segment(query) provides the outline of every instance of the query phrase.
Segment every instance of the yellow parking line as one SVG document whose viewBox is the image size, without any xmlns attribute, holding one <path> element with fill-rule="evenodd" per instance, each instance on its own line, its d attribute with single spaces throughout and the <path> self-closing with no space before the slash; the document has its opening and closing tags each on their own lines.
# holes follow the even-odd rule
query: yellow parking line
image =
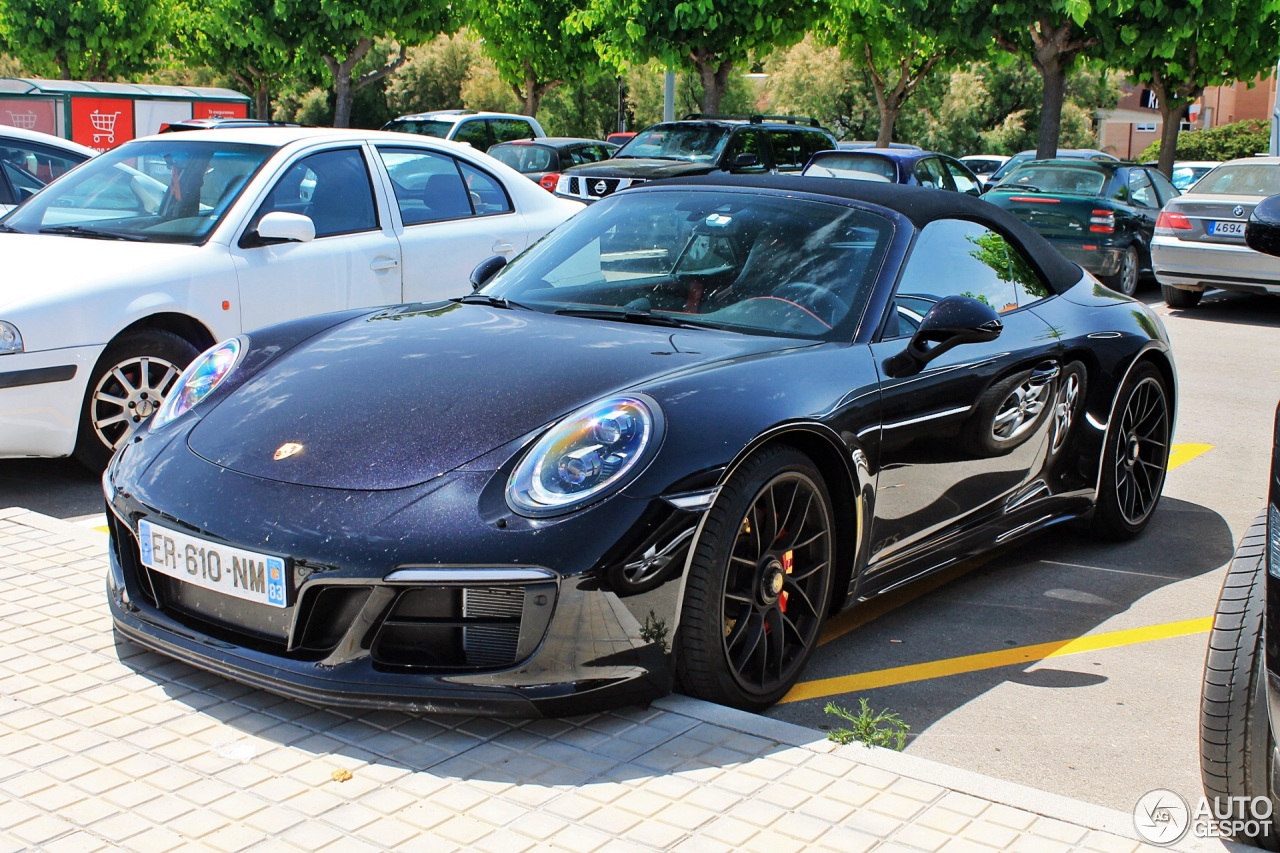
<svg viewBox="0 0 1280 853">
<path fill-rule="evenodd" d="M 109 533 L 110 531 L 107 525 L 101 526 L 96 526 L 91 529 L 95 531 L 103 533 Z"/>
<path fill-rule="evenodd" d="M 1014 665 L 1087 652 L 1102 650 L 1207 632 L 1212 628 L 1212 616 L 1151 626 L 1117 631 L 991 652 L 982 653 L 807 682 L 798 684 L 779 701 L 785 703 L 827 697 L 900 684 Z"/>
<path fill-rule="evenodd" d="M 1213 449 L 1214 445 L 1189 443 L 1171 445 L 1167 469 L 1171 471 Z"/>
</svg>

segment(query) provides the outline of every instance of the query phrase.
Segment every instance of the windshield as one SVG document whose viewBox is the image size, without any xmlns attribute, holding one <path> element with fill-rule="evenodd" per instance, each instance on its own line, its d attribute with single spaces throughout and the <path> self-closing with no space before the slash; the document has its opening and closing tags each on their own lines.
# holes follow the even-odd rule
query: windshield
<svg viewBox="0 0 1280 853">
<path fill-rule="evenodd" d="M 1006 176 L 992 191 L 1007 192 L 1028 191 L 1070 195 L 1096 196 L 1100 193 L 1107 179 L 1106 174 L 1099 170 L 1085 167 L 1035 165 L 1020 166 Z"/>
<path fill-rule="evenodd" d="M 850 339 L 873 285 L 892 234 L 892 224 L 883 216 L 841 205 L 777 196 L 682 188 L 678 191 L 628 193 L 606 199 L 578 214 L 502 272 L 480 291 L 482 296 L 542 311 L 669 325 L 703 326 L 746 333 L 826 340 Z"/>
<path fill-rule="evenodd" d="M 629 157 L 634 158 L 678 159 L 697 162 L 714 160 L 718 158 L 729 136 L 729 129 L 724 126 L 691 124 L 687 125 L 657 125 L 642 132 L 628 142 L 614 155 L 614 159 Z"/>
<path fill-rule="evenodd" d="M 276 148 L 259 145 L 188 141 L 187 137 L 177 135 L 158 141 L 135 141 L 91 159 L 5 217 L 4 225 L 26 233 L 60 233 L 151 242 L 198 244 L 217 226 L 241 190 Z"/>
<path fill-rule="evenodd" d="M 803 170 L 803 176 L 831 177 L 866 180 L 885 183 L 897 183 L 897 171 L 895 163 L 888 158 L 869 154 L 843 153 L 817 157 Z"/>
<path fill-rule="evenodd" d="M 1195 194 L 1268 196 L 1280 193 L 1280 166 L 1260 164 L 1228 164 L 1214 169 L 1197 182 L 1194 189 Z"/>
<path fill-rule="evenodd" d="M 390 122 L 383 126 L 382 130 L 411 133 L 445 139 L 456 124 L 450 121 L 430 120 L 406 120 L 398 119 Z"/>
</svg>

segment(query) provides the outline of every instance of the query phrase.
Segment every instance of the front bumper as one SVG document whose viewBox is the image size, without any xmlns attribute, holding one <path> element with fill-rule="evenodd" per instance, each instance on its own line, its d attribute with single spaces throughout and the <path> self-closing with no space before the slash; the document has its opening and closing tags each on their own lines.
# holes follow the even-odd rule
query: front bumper
<svg viewBox="0 0 1280 853">
<path fill-rule="evenodd" d="M 0 457 L 49 456 L 67 456 L 74 450 L 82 403 L 89 376 L 102 348 L 94 346 L 0 355 Z"/>
<path fill-rule="evenodd" d="M 635 500 L 619 496 L 560 522 L 521 531 L 488 523 L 476 509 L 492 473 L 466 472 L 408 490 L 354 494 L 273 483 L 217 468 L 180 447 L 161 454 L 171 466 L 163 479 L 121 479 L 119 469 L 136 445 L 128 447 L 107 473 L 111 543 L 108 595 L 116 631 L 130 640 L 198 667 L 295 699 L 331 705 L 509 716 L 562 716 L 651 700 L 672 690 L 670 653 L 689 542 L 702 514 L 680 510 L 661 500 Z M 293 585 L 284 611 L 208 593 L 142 566 L 135 536 L 141 518 L 208 539 L 282 554 Z M 237 498 L 230 512 L 216 499 L 198 507 L 191 498 L 217 480 Z M 499 618 L 491 611 L 468 611 L 466 601 L 496 598 L 515 603 Z M 501 581 L 466 581 L 480 567 Z M 626 579 L 644 575 L 644 582 L 628 586 Z"/>
</svg>

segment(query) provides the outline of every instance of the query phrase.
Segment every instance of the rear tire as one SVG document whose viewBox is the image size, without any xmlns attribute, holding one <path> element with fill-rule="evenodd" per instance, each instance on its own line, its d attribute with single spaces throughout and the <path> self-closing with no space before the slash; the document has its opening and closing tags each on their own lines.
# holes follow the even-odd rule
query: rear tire
<svg viewBox="0 0 1280 853">
<path fill-rule="evenodd" d="M 1203 292 L 1173 287 L 1161 284 L 1161 290 L 1163 301 L 1171 308 L 1193 308 L 1200 302 Z"/>
<path fill-rule="evenodd" d="M 1149 522 L 1157 507 L 1165 480 L 1171 434 L 1171 415 L 1167 388 L 1159 370 L 1151 362 L 1143 362 L 1134 367 L 1119 391 L 1105 441 L 1097 505 L 1092 523 L 1093 532 L 1104 538 L 1119 541 L 1137 536 Z"/>
<path fill-rule="evenodd" d="M 1140 259 L 1136 246 L 1130 245 L 1124 251 L 1121 257 L 1120 267 L 1115 274 L 1104 277 L 1105 283 L 1112 289 L 1127 296 L 1133 296 L 1137 290 L 1140 268 Z"/>
<path fill-rule="evenodd" d="M 74 457 L 93 472 L 102 472 L 116 448 L 130 437 L 161 403 L 181 372 L 198 354 L 198 349 L 181 337 L 165 330 L 148 329 L 121 335 L 105 348 L 91 374 L 83 402 Z"/>
<path fill-rule="evenodd" d="M 1232 814 L 1235 819 L 1250 821 L 1254 816 L 1233 797 L 1270 797 L 1273 815 L 1280 810 L 1272 784 L 1272 759 L 1275 743 L 1267 712 L 1264 631 L 1267 534 L 1265 513 L 1254 521 L 1229 564 L 1214 617 L 1205 664 L 1200 717 L 1201 739 L 1200 757 L 1204 791 L 1214 807 L 1214 815 Z M 1269 850 L 1280 849 L 1274 817 L 1261 827 L 1261 832 L 1243 839 Z"/>
</svg>

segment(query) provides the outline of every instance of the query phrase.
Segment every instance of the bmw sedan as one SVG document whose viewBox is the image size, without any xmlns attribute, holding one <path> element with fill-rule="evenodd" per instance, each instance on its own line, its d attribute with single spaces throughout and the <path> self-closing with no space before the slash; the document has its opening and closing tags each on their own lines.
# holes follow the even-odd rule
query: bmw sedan
<svg viewBox="0 0 1280 853">
<path fill-rule="evenodd" d="M 1245 244 L 1245 227 L 1255 207 L 1265 197 L 1280 193 L 1280 157 L 1256 157 L 1226 162 L 1200 179 L 1185 195 L 1165 207 L 1160 213 L 1152 246 L 1153 267 L 1165 301 L 1172 308 L 1191 308 L 1197 305 L 1205 291 L 1215 289 L 1263 294 L 1280 294 L 1280 260 L 1254 251 Z"/>
<path fill-rule="evenodd" d="M 135 140 L 87 162 L 0 220 L 0 441 L 0 457 L 72 455 L 100 471 L 111 453 L 158 406 L 183 368 L 208 345 L 255 327 L 322 312 L 467 293 L 473 265 L 492 255 L 514 256 L 582 206 L 552 197 L 506 166 L 464 145 L 402 134 L 286 127 L 261 127 L 168 134 Z"/>
<path fill-rule="evenodd" d="M 1017 219 L 968 195 L 854 181 L 773 176 L 710 176 L 653 183 L 600 200 L 514 261 L 481 263 L 476 292 L 450 300 L 315 316 L 228 338 L 196 358 L 148 424 L 120 448 L 104 478 L 111 536 L 108 602 L 119 635 L 183 661 L 265 689 L 323 704 L 516 715 L 571 714 L 653 698 L 673 689 L 740 708 L 760 709 L 781 698 L 799 678 L 829 616 L 917 577 L 1070 520 L 1090 524 L 1094 535 L 1123 540 L 1144 530 L 1160 501 L 1178 393 L 1168 339 L 1158 317 L 1142 304 L 1105 288 Z"/>
</svg>

